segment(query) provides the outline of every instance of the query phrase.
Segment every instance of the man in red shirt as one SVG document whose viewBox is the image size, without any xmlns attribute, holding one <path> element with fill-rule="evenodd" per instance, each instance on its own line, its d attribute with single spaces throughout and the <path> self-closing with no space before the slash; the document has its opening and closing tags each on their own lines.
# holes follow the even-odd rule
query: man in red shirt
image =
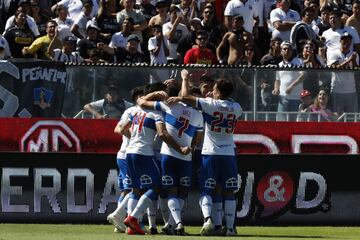
<svg viewBox="0 0 360 240">
<path fill-rule="evenodd" d="M 215 64 L 217 63 L 217 59 L 214 53 L 206 47 L 208 43 L 209 36 L 208 32 L 203 30 L 199 30 L 196 34 L 196 45 L 192 48 L 186 52 L 184 59 L 184 64 Z"/>
</svg>

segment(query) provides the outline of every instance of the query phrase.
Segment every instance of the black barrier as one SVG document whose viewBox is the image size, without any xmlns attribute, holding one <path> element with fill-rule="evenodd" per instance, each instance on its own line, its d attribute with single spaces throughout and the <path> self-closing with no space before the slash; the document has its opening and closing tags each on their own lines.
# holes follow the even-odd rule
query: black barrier
<svg viewBox="0 0 360 240">
<path fill-rule="evenodd" d="M 240 186 L 238 194 L 238 220 L 240 225 L 248 224 L 255 225 L 337 225 L 360 224 L 360 212 L 358 206 L 360 199 L 360 187 L 357 182 L 358 166 L 359 159 L 357 155 L 256 155 L 240 155 L 238 158 Z M 1 195 L 0 222 L 31 222 L 104 223 L 107 215 L 116 208 L 117 169 L 115 162 L 115 155 L 96 154 L 22 153 L 0 153 Z M 192 191 L 185 209 L 185 222 L 201 223 L 202 219 L 198 203 L 198 192 Z"/>
</svg>

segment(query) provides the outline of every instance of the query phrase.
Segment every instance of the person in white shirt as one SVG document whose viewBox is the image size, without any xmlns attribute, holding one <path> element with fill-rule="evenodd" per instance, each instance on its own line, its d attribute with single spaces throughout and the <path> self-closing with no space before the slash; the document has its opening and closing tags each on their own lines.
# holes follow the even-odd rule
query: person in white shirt
<svg viewBox="0 0 360 240">
<path fill-rule="evenodd" d="M 88 0 L 83 2 L 83 5 L 81 13 L 75 18 L 74 23 L 71 28 L 71 31 L 77 38 L 81 39 L 86 38 L 86 28 L 87 22 L 91 20 L 91 13 L 93 8 L 93 4 L 91 0 Z"/>
<path fill-rule="evenodd" d="M 166 64 L 167 62 L 167 57 L 169 54 L 168 44 L 162 33 L 162 26 L 160 25 L 154 25 L 152 29 L 153 33 L 153 37 L 150 38 L 148 42 L 148 49 L 150 53 L 150 63 L 153 64 Z"/>
<path fill-rule="evenodd" d="M 73 20 L 72 19 L 68 17 L 68 9 L 64 6 L 60 5 L 56 7 L 55 14 L 57 17 L 53 19 L 58 25 L 59 39 L 62 40 L 66 37 L 71 36 L 73 36 L 70 29 L 73 24 Z"/>
<path fill-rule="evenodd" d="M 304 78 L 303 72 L 299 71 L 289 70 L 276 71 L 276 79 L 274 84 L 273 95 L 279 96 L 278 111 L 277 117 L 277 121 L 293 120 L 294 122 L 296 119 L 296 115 L 291 115 L 289 119 L 286 119 L 286 115 L 281 112 L 297 112 L 299 104 L 301 103 L 300 98 L 300 94 L 303 89 L 302 83 Z M 285 40 L 281 45 L 281 53 L 283 60 L 279 63 L 279 67 L 287 67 L 291 68 L 304 66 L 302 60 L 296 57 L 293 57 L 293 49 L 291 43 Z"/>
<path fill-rule="evenodd" d="M 26 19 L 29 27 L 36 37 L 40 36 L 40 34 L 36 23 L 34 19 L 29 15 L 30 1 L 24 0 L 20 0 L 18 4 L 18 8 L 20 8 L 26 11 Z M 15 14 L 7 19 L 5 26 L 5 31 L 11 27 L 14 26 L 15 16 Z"/>
<path fill-rule="evenodd" d="M 272 36 L 272 38 L 278 37 L 282 39 L 284 41 L 289 41 L 290 39 L 290 33 L 291 29 L 295 24 L 296 22 L 300 20 L 300 15 L 295 11 L 291 9 L 290 8 L 290 1 L 288 0 L 278 0 L 278 7 L 270 12 L 270 22 L 273 29 Z"/>
<path fill-rule="evenodd" d="M 173 5 L 170 8 L 170 22 L 165 23 L 162 28 L 163 34 L 168 42 L 169 50 L 168 63 L 179 63 L 177 49 L 179 43 L 181 39 L 185 38 L 189 33 L 189 31 L 186 25 L 182 24 L 182 16 L 179 14 L 180 10 L 177 6 Z"/>
<path fill-rule="evenodd" d="M 60 5 L 65 6 L 68 10 L 69 14 L 69 18 L 70 18 L 74 21 L 79 14 L 81 13 L 83 5 L 81 0 L 62 0 L 60 1 L 51 7 L 52 11 L 55 11 L 56 7 Z"/>
<path fill-rule="evenodd" d="M 331 11 L 330 13 L 329 20 L 331 28 L 323 32 L 322 37 L 324 38 L 326 47 L 327 47 L 327 55 L 330 55 L 332 51 L 334 51 L 340 49 L 340 39 L 342 34 L 346 32 L 350 34 L 352 37 L 352 42 L 350 48 L 351 50 L 355 50 L 356 52 L 360 52 L 360 40 L 359 35 L 356 30 L 352 27 L 347 26 L 343 26 L 342 22 L 341 21 L 341 12 L 337 11 Z"/>
<path fill-rule="evenodd" d="M 244 27 L 247 32 L 253 33 L 253 28 L 258 26 L 259 20 L 259 12 L 257 11 L 258 3 L 253 0 L 247 0 L 249 1 L 241 0 L 232 0 L 227 3 L 224 13 L 225 26 L 226 26 L 228 30 L 232 30 L 232 17 L 239 15 L 243 16 L 244 22 Z"/>
<path fill-rule="evenodd" d="M 335 111 L 340 115 L 345 112 L 358 112 L 358 105 L 355 80 L 355 75 L 353 71 L 339 71 L 339 70 L 332 73 L 331 84 L 331 93 L 332 103 Z M 359 66 L 359 55 L 351 49 L 352 35 L 346 32 L 341 35 L 340 41 L 340 49 L 335 50 L 329 53 L 328 58 L 328 65 L 333 67 L 337 69 L 351 69 Z"/>
</svg>

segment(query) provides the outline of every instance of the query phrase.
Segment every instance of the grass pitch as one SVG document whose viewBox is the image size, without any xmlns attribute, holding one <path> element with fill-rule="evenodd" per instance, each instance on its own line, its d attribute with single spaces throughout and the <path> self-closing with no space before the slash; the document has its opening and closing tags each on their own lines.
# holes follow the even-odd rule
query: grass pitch
<svg viewBox="0 0 360 240">
<path fill-rule="evenodd" d="M 196 239 L 206 239 L 217 240 L 224 239 L 224 237 L 204 237 L 198 236 L 201 227 L 186 227 L 186 231 L 191 235 L 187 236 L 167 236 L 163 235 L 129 236 L 124 234 L 114 233 L 112 225 L 76 225 L 32 224 L 0 224 L 0 240 L 75 240 L 138 240 L 142 239 L 149 240 L 153 239 L 166 240 L 180 240 L 185 239 L 189 240 Z M 323 240 L 346 239 L 350 240 L 355 239 L 360 239 L 360 227 L 238 227 L 238 236 L 229 238 L 252 240 L 258 239 L 263 240 L 272 240 L 279 239 L 283 240 L 294 239 L 318 239 Z"/>
</svg>

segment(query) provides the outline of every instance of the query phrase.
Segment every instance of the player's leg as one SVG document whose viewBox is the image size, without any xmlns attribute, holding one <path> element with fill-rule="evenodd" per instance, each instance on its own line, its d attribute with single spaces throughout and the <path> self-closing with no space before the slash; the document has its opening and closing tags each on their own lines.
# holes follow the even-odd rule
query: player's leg
<svg viewBox="0 0 360 240">
<path fill-rule="evenodd" d="M 213 206 L 212 194 L 215 188 L 217 180 L 217 169 L 215 165 L 214 167 L 213 160 L 213 156 L 207 155 L 203 155 L 202 165 L 200 171 L 200 197 L 199 202 L 202 212 L 204 219 L 204 223 L 200 233 L 202 235 L 211 235 L 214 230 L 214 226 L 212 218 L 212 204 Z"/>
<path fill-rule="evenodd" d="M 214 191 L 212 195 L 213 200 L 212 213 L 212 218 L 215 228 L 214 235 L 224 235 L 224 232 L 222 227 L 223 225 L 222 221 L 223 219 L 223 200 L 221 188 L 219 184 L 217 184 Z"/>
<path fill-rule="evenodd" d="M 224 212 L 226 224 L 227 232 L 226 230 L 226 235 L 236 235 L 234 230 L 234 226 L 236 211 L 236 203 L 234 191 L 236 191 L 238 187 L 237 171 L 236 156 L 221 156 L 223 157 L 218 159 L 221 161 L 223 166 L 221 173 L 222 178 L 221 183 L 222 188 L 223 192 L 224 202 Z"/>
</svg>

